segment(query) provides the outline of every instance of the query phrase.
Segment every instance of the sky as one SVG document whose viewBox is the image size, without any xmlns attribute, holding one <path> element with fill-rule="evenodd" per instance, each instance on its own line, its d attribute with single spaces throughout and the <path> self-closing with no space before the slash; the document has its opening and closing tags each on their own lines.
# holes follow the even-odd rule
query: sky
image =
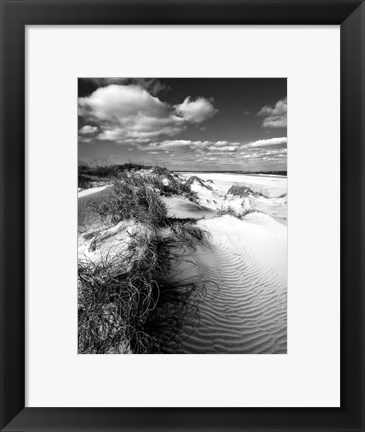
<svg viewBox="0 0 365 432">
<path fill-rule="evenodd" d="M 287 83 L 285 78 L 180 78 L 173 79 L 138 78 L 78 78 L 78 152 L 80 161 L 113 164 L 133 162 L 164 166 L 170 170 L 225 171 L 286 171 L 287 155 Z"/>
</svg>

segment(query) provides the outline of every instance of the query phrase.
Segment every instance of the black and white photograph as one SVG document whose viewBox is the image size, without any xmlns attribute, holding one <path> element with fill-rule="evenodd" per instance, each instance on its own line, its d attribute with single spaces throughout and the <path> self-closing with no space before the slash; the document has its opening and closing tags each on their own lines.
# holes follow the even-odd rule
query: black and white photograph
<svg viewBox="0 0 365 432">
<path fill-rule="evenodd" d="M 287 354 L 287 82 L 286 78 L 86 78 L 78 78 L 78 292 L 78 354 Z"/>
</svg>

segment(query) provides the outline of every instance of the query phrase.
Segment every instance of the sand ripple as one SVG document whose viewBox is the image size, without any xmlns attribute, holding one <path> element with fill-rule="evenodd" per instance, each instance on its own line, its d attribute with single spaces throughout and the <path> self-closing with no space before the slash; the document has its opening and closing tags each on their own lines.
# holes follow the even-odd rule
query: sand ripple
<svg viewBox="0 0 365 432">
<path fill-rule="evenodd" d="M 168 352 L 185 353 L 287 353 L 287 273 L 286 228 L 267 215 L 252 215 L 245 222 L 229 216 L 198 222 L 202 227 L 211 233 L 210 248 L 199 248 L 193 257 L 200 270 L 200 278 L 215 284 L 207 284 L 207 295 L 199 302 L 199 324 L 194 328 L 185 328 L 186 333 L 191 333 L 180 340 L 179 348 L 167 349 Z"/>
</svg>

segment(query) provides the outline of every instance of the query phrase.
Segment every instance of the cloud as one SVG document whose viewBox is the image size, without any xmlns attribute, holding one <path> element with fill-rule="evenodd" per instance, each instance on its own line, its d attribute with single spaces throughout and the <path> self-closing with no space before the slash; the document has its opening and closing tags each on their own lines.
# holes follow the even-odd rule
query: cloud
<svg viewBox="0 0 365 432">
<path fill-rule="evenodd" d="M 166 140 L 159 142 L 154 142 L 149 144 L 148 147 L 144 147 L 140 146 L 140 150 L 157 149 L 171 150 L 174 149 L 203 149 L 207 147 L 210 143 L 210 141 L 201 141 L 181 140 Z"/>
<path fill-rule="evenodd" d="M 81 143 L 89 143 L 93 141 L 92 138 L 87 138 L 83 136 L 79 136 L 78 138 L 78 142 Z"/>
<path fill-rule="evenodd" d="M 217 151 L 226 152 L 224 151 L 231 152 L 235 152 L 238 148 L 238 146 L 236 145 L 229 145 L 231 146 L 216 147 L 212 146 L 208 147 L 208 150 L 213 151 Z"/>
<path fill-rule="evenodd" d="M 206 151 L 215 152 L 219 152 L 223 154 L 225 152 L 232 152 L 236 151 L 239 147 L 240 143 L 235 142 L 233 143 L 226 141 L 203 141 L 181 140 L 164 140 L 166 141 L 156 142 L 150 143 L 147 147 L 140 146 L 139 148 L 142 150 L 155 149 L 166 149 L 164 150 L 177 149 L 194 150 L 208 152 Z"/>
<path fill-rule="evenodd" d="M 84 125 L 79 131 L 80 134 L 83 135 L 87 135 L 92 134 L 98 131 L 98 127 L 91 126 L 89 125 Z"/>
<path fill-rule="evenodd" d="M 125 78 L 109 77 L 105 78 L 92 77 L 88 78 L 81 78 L 79 79 L 89 81 L 100 87 L 105 86 L 112 84 L 121 84 L 125 83 L 127 79 Z"/>
<path fill-rule="evenodd" d="M 188 96 L 181 105 L 175 105 L 175 109 L 177 114 L 182 116 L 186 121 L 198 124 L 214 116 L 217 111 L 214 107 L 211 102 L 206 99 L 202 97 L 198 98 L 194 101 Z"/>
<path fill-rule="evenodd" d="M 137 85 L 117 85 L 113 84 L 108 86 L 99 88 L 93 92 L 90 96 L 79 98 L 79 110 L 81 115 L 99 125 L 101 132 L 97 138 L 102 140 L 131 142 L 131 139 L 139 140 L 143 139 L 152 138 L 162 134 L 169 135 L 174 135 L 182 131 L 185 127 L 185 123 L 183 119 L 173 114 L 169 106 L 152 95 L 144 89 Z"/>
<path fill-rule="evenodd" d="M 280 100 L 276 103 L 274 107 L 268 106 L 268 105 L 261 108 L 257 115 L 263 117 L 263 121 L 262 126 L 265 128 L 283 128 L 287 126 L 287 98 L 283 98 L 285 99 Z"/>
<path fill-rule="evenodd" d="M 137 84 L 124 85 L 120 84 L 112 84 L 96 89 L 90 96 L 78 98 L 79 114 L 85 119 L 98 125 L 100 132 L 96 139 L 112 141 L 120 144 L 134 142 L 147 142 L 162 135 L 169 136 L 174 136 L 185 130 L 188 124 L 197 124 L 212 116 L 216 111 L 211 103 L 203 98 L 190 102 L 189 97 L 180 105 L 172 106 L 162 101 Z"/>
<path fill-rule="evenodd" d="M 93 83 L 99 87 L 104 87 L 112 84 L 123 85 L 137 85 L 145 89 L 154 96 L 157 96 L 158 94 L 169 90 L 169 87 L 165 85 L 159 80 L 155 78 L 123 78 L 117 77 L 99 78 L 82 78 L 89 81 Z"/>
<path fill-rule="evenodd" d="M 258 140 L 247 144 L 243 144 L 240 148 L 255 147 L 262 147 L 273 146 L 286 145 L 287 143 L 287 137 L 282 137 L 278 138 L 274 138 Z"/>
<path fill-rule="evenodd" d="M 240 158 L 245 161 L 250 162 L 255 162 L 270 161 L 280 163 L 286 162 L 287 154 L 286 142 L 285 141 L 285 147 L 283 147 L 284 144 L 276 145 L 271 145 L 262 146 L 264 145 L 244 147 L 244 150 L 237 154 L 236 158 Z M 262 143 L 269 140 L 261 140 Z M 270 141 L 276 142 L 272 140 Z"/>
<path fill-rule="evenodd" d="M 275 138 L 258 140 L 241 146 L 241 152 L 237 153 L 235 157 L 247 162 L 255 162 L 270 161 L 274 161 L 278 163 L 284 163 L 287 157 L 287 137 L 282 137 L 280 138 Z"/>
</svg>

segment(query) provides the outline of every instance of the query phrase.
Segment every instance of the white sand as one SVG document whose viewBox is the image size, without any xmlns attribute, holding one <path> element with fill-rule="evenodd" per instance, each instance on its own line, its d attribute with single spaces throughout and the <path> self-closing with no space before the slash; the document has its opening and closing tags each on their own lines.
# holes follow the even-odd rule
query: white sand
<svg viewBox="0 0 365 432">
<path fill-rule="evenodd" d="M 250 187 L 254 191 L 270 197 L 277 197 L 287 193 L 287 176 L 261 175 L 232 174 L 222 173 L 180 173 L 181 176 L 187 179 L 192 176 L 196 176 L 205 181 L 209 180 L 213 180 L 213 184 L 209 184 L 214 187 L 217 192 L 223 195 L 227 194 L 230 187 L 234 185 L 242 185 Z"/>
<path fill-rule="evenodd" d="M 78 192 L 78 198 L 81 198 L 90 195 L 100 192 L 105 189 L 111 186 L 109 185 L 102 185 L 104 186 L 100 186 L 86 189 L 79 191 Z"/>
<path fill-rule="evenodd" d="M 186 219 L 191 218 L 195 219 L 208 218 L 215 217 L 216 211 L 193 202 L 189 201 L 187 198 L 178 196 L 172 196 L 170 197 L 161 197 L 167 207 L 168 212 L 168 216 L 181 219 Z"/>
<path fill-rule="evenodd" d="M 179 348 L 173 347 L 166 352 L 193 353 L 286 353 L 287 347 L 287 227 L 271 214 L 275 206 L 280 209 L 281 217 L 286 219 L 286 198 L 270 198 L 256 197 L 256 206 L 261 208 L 261 212 L 250 213 L 241 219 L 227 215 L 198 221 L 198 225 L 210 234 L 209 247 L 199 247 L 195 253 L 190 253 L 188 258 L 193 260 L 197 266 L 185 266 L 179 276 L 183 278 L 192 277 L 198 268 L 197 280 L 205 281 L 207 292 L 199 303 L 199 323 L 192 326 L 188 316 L 185 320 Z M 257 176 L 253 179 L 240 176 L 240 184 L 253 184 L 266 190 L 268 196 L 275 196 L 277 189 L 281 189 L 281 194 L 286 194 L 286 178 L 270 178 Z M 232 199 L 224 196 L 232 184 L 232 178 L 238 181 L 238 176 L 228 174 L 204 174 L 204 180 L 213 179 L 215 190 L 222 202 Z M 212 196 L 202 187 L 199 192 L 202 201 Z M 240 205 L 244 199 L 234 196 L 235 205 Z M 270 183 L 276 191 L 271 194 Z"/>
<path fill-rule="evenodd" d="M 193 353 L 285 353 L 287 348 L 287 230 L 286 225 L 287 199 L 286 195 L 287 187 L 286 177 L 272 176 L 254 176 L 216 173 L 196 174 L 203 182 L 193 182 L 192 188 L 198 195 L 198 203 L 194 203 L 183 197 L 162 197 L 168 208 L 169 215 L 174 217 L 199 219 L 197 224 L 210 234 L 209 246 L 199 246 L 195 252 L 189 251 L 188 259 L 196 264 L 183 263 L 181 268 L 175 269 L 180 279 L 195 277 L 200 281 L 205 281 L 206 293 L 199 301 L 199 325 L 193 325 L 188 315 L 184 322 L 180 347 L 167 348 L 166 352 Z M 143 229 L 137 224 L 122 222 L 115 227 L 106 229 L 90 236 L 90 230 L 79 234 L 79 257 L 99 262 L 107 253 L 128 260 L 128 247 L 134 234 Z M 83 209 L 90 200 L 106 189 L 106 185 L 79 192 L 79 221 L 84 221 Z M 254 193 L 244 198 L 226 194 L 232 185 L 242 185 L 250 188 Z M 233 208 L 237 214 L 244 214 L 249 209 L 258 211 L 248 214 L 241 219 L 227 215 L 216 217 L 218 210 Z M 195 174 L 182 174 L 186 179 Z"/>
<path fill-rule="evenodd" d="M 203 186 L 197 182 L 192 183 L 192 190 L 198 193 L 199 199 L 199 204 L 210 209 L 221 210 L 233 209 L 238 215 L 244 213 L 249 209 L 259 211 L 274 217 L 284 223 L 286 223 L 287 217 L 287 179 L 285 176 L 263 175 L 248 175 L 236 174 L 214 173 L 180 173 L 181 177 L 187 179 L 193 176 L 199 177 L 203 182 Z M 243 198 L 228 194 L 228 192 L 231 186 L 244 186 L 249 188 L 253 193 L 248 198 Z"/>
</svg>

